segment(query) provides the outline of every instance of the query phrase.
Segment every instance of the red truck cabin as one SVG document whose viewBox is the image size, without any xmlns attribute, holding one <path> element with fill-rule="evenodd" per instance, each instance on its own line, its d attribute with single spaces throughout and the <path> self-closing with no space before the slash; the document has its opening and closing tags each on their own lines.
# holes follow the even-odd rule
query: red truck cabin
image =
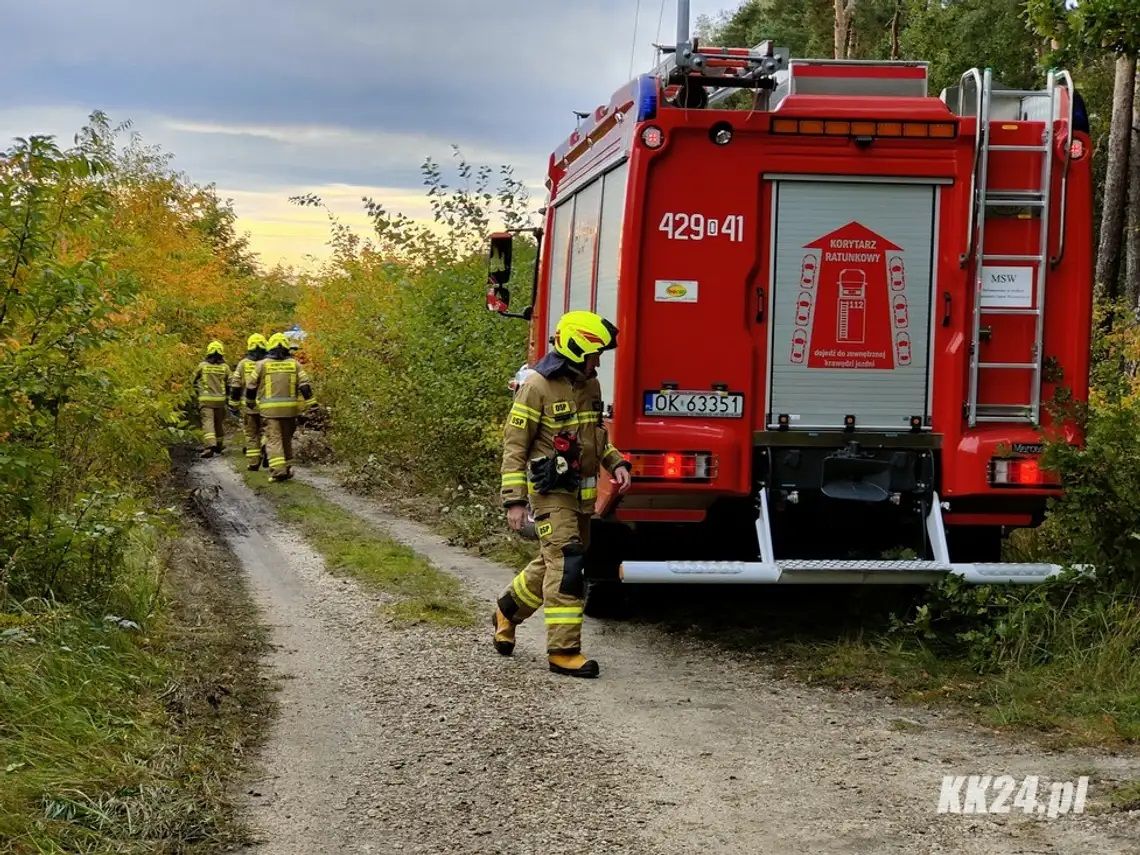
<svg viewBox="0 0 1140 855">
<path fill-rule="evenodd" d="M 545 229 L 532 324 L 531 357 L 544 353 L 554 322 L 566 310 L 589 308 L 617 322 L 620 346 L 605 358 L 601 374 L 613 441 L 632 458 L 636 487 L 620 503 L 599 508 L 609 523 L 621 526 L 625 581 L 923 581 L 953 571 L 977 581 L 1034 581 L 1057 571 L 1050 565 L 998 565 L 1002 531 L 1037 524 L 1059 485 L 1037 462 L 1044 431 L 1072 432 L 1052 419 L 1049 402 L 1062 387 L 1078 401 L 1087 401 L 1092 280 L 1090 145 L 1071 80 L 1060 71 L 1040 93 L 996 89 L 987 72 L 970 71 L 940 98 L 927 93 L 925 64 L 788 61 L 769 49 L 734 52 L 705 48 L 703 71 L 669 65 L 630 83 L 591 116 L 550 158 Z M 757 90 L 719 88 L 709 58 L 756 73 L 761 56 L 780 68 Z M 884 550 L 910 548 L 912 560 L 883 561 Z"/>
</svg>

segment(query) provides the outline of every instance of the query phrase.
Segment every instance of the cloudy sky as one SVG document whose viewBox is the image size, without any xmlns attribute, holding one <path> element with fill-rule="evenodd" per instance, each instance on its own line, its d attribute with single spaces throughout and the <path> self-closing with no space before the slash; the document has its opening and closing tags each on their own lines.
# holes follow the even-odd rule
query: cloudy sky
<svg viewBox="0 0 1140 855">
<path fill-rule="evenodd" d="M 0 142 L 34 133 L 53 133 L 67 143 L 92 109 L 104 109 L 115 122 L 129 119 L 145 139 L 175 153 L 175 165 L 200 183 L 213 182 L 232 200 L 264 261 L 300 263 L 323 254 L 327 228 L 323 214 L 287 204 L 288 195 L 316 191 L 349 222 L 360 222 L 358 198 L 366 193 L 413 217 L 427 216 L 417 167 L 428 154 L 445 161 L 456 143 L 473 163 L 513 164 L 520 176 L 539 190 L 549 152 L 573 129 L 572 109 L 586 110 L 606 101 L 629 74 L 636 8 L 640 9 L 634 71 L 649 67 L 663 9 L 662 42 L 675 38 L 675 0 L 483 0 L 95 0 L 0 0 L 6 39 L 0 55 Z M 694 17 L 737 5 L 735 0 L 692 0 Z"/>
</svg>

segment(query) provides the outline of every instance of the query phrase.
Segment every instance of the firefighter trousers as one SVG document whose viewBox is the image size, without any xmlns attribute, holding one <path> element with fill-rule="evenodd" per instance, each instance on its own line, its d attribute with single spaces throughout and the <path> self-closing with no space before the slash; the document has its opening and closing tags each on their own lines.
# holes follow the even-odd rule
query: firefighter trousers
<svg viewBox="0 0 1140 855">
<path fill-rule="evenodd" d="M 292 440 L 295 428 L 295 418 L 263 418 L 262 425 L 271 476 L 280 476 L 288 473 L 292 462 Z"/>
<path fill-rule="evenodd" d="M 588 544 L 590 515 L 565 507 L 543 507 L 538 503 L 535 508 L 535 523 L 540 542 L 540 554 L 515 577 L 497 601 L 500 610 L 511 622 L 520 623 L 536 612 L 540 606 L 544 607 L 548 653 L 578 653 L 581 648 L 581 630 L 583 619 L 584 571 L 586 548 Z"/>
<path fill-rule="evenodd" d="M 262 418 L 258 413 L 247 410 L 243 417 L 243 422 L 245 437 L 245 447 L 244 452 L 248 465 L 260 464 L 263 428 Z"/>
<path fill-rule="evenodd" d="M 225 409 L 221 406 L 216 407 L 203 405 L 200 409 L 201 422 L 204 438 L 204 446 L 208 449 L 221 448 L 224 438 L 224 425 Z"/>
</svg>

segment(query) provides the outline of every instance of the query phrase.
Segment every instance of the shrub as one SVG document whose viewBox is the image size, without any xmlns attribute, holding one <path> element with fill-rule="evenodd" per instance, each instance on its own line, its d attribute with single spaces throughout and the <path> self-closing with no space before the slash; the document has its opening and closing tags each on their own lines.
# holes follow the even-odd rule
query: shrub
<svg viewBox="0 0 1140 855">
<path fill-rule="evenodd" d="M 423 169 L 438 228 L 417 224 L 366 199 L 364 203 L 374 225 L 374 236 L 366 242 L 355 238 L 332 217 L 333 258 L 323 270 L 306 282 L 298 311 L 307 332 L 306 349 L 314 365 L 318 394 L 332 411 L 334 447 L 341 458 L 368 471 L 373 479 L 433 494 L 461 484 L 483 497 L 496 490 L 502 420 L 509 405 L 507 382 L 523 360 L 527 325 L 503 320 L 480 306 L 485 270 L 482 248 L 494 206 L 509 226 L 522 223 L 526 202 L 524 190 L 505 168 L 495 189 L 490 169 L 476 170 L 459 160 L 460 188 L 445 186 L 441 170 L 429 160 Z M 527 267 L 533 263 L 534 247 L 520 240 L 517 281 L 529 283 Z M 315 197 L 303 197 L 299 204 L 321 204 Z"/>
</svg>

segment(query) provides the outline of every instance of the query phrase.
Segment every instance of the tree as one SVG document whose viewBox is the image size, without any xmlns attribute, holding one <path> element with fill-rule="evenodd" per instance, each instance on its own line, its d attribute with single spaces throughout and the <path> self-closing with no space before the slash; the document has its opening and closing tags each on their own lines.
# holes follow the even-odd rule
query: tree
<svg viewBox="0 0 1140 855">
<path fill-rule="evenodd" d="M 1018 0 L 955 0 L 934 3 L 923 0 L 906 0 L 905 25 L 900 37 L 902 57 L 930 61 L 930 91 L 934 93 L 957 83 L 961 74 L 972 67 L 990 67 L 996 79 L 1013 88 L 1035 88 L 1040 85 L 1039 57 L 1040 42 L 1026 24 L 1023 3 Z"/>
<path fill-rule="evenodd" d="M 1119 55 L 1116 60 L 1111 129 L 1108 143 L 1106 179 L 1095 273 L 1097 290 L 1100 296 L 1115 299 L 1120 296 L 1119 279 L 1121 252 L 1126 217 L 1127 189 L 1129 170 L 1129 153 L 1132 135 L 1130 127 L 1133 115 L 1136 69 L 1135 56 Z"/>
<path fill-rule="evenodd" d="M 1126 222 L 1135 221 L 1137 215 L 1129 213 L 1130 201 L 1129 184 L 1140 181 L 1140 174 L 1132 170 L 1130 154 L 1136 105 L 1136 60 L 1140 47 L 1140 5 L 1133 0 L 1084 0 L 1073 7 L 1059 0 L 1031 0 L 1028 6 L 1029 19 L 1040 34 L 1048 36 L 1060 52 L 1070 57 L 1091 58 L 1106 52 L 1115 57 L 1111 123 L 1107 145 L 1104 186 L 1095 274 L 1098 297 L 1114 300 L 1122 295 L 1134 296 L 1140 288 L 1132 279 L 1122 284 L 1120 274 Z"/>
<path fill-rule="evenodd" d="M 834 42 L 833 55 L 835 59 L 844 59 L 850 57 L 851 24 L 855 12 L 856 0 L 834 0 Z"/>
<path fill-rule="evenodd" d="M 1127 212 L 1124 241 L 1125 245 L 1125 291 L 1129 304 L 1140 308 L 1140 75 L 1137 75 L 1134 92 L 1129 164 L 1128 172 L 1131 177 L 1128 186 Z"/>
</svg>

